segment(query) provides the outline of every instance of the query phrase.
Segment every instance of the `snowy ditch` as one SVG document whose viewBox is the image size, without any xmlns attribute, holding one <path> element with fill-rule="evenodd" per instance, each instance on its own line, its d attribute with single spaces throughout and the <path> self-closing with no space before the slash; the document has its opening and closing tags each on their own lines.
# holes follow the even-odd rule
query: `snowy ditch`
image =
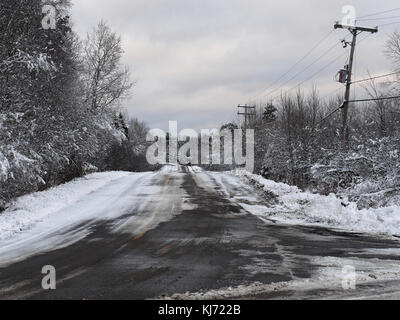
<svg viewBox="0 0 400 320">
<path fill-rule="evenodd" d="M 251 184 L 264 192 L 268 204 L 266 205 L 243 203 L 239 203 L 245 210 L 263 219 L 289 224 L 293 224 L 314 225 L 341 229 L 354 232 L 370 233 L 388 236 L 400 236 L 400 206 L 394 205 L 385 207 L 364 209 L 358 209 L 356 203 L 348 201 L 346 198 L 342 199 L 333 194 L 326 196 L 301 191 L 297 187 L 275 182 L 243 170 L 238 170 L 228 173 L 231 175 L 237 177 Z"/>
</svg>

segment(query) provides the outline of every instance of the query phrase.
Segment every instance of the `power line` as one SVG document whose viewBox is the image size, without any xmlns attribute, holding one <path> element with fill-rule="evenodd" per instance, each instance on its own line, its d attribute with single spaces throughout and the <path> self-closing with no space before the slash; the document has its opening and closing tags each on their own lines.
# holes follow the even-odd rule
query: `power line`
<svg viewBox="0 0 400 320">
<path fill-rule="evenodd" d="M 288 74 L 299 64 L 303 61 L 318 47 L 329 37 L 332 32 L 331 30 L 327 35 L 322 38 L 308 53 L 299 60 L 286 72 L 276 80 L 273 84 L 269 86 L 258 94 L 252 97 L 251 100 L 259 96 L 264 92 L 268 90 L 273 88 L 276 84 Z M 303 69 L 301 70 L 292 77 L 273 90 L 263 95 L 262 97 L 265 97 L 274 93 L 296 78 L 305 71 L 314 65 L 330 52 L 338 44 L 336 43 L 326 51 L 319 57 L 314 61 Z M 289 90 L 290 91 L 307 81 L 313 78 L 317 74 L 325 69 L 325 67 L 309 78 Z M 337 60 L 336 58 L 333 62 L 329 63 L 326 67 Z M 351 35 L 347 35 L 344 39 L 348 38 Z M 361 43 L 365 38 L 360 41 Z M 276 97 L 272 98 L 276 100 Z"/>
<path fill-rule="evenodd" d="M 365 102 L 377 101 L 388 100 L 400 99 L 400 96 L 393 96 L 391 97 L 386 97 L 374 98 L 366 99 L 352 100 L 346 101 L 350 103 Z"/>
<path fill-rule="evenodd" d="M 298 84 L 294 86 L 285 92 L 289 92 L 293 90 L 310 80 L 323 71 L 338 60 L 339 59 L 347 53 L 345 52 L 338 56 L 333 60 L 313 74 L 308 78 L 304 80 Z M 370 34 L 369 34 L 359 41 L 358 40 L 358 44 L 360 43 L 370 36 Z M 274 97 L 271 99 L 274 100 L 280 96 L 278 95 Z"/>
<path fill-rule="evenodd" d="M 384 11 L 379 12 L 366 15 L 358 17 L 361 18 L 365 18 L 369 17 L 383 14 L 396 11 L 400 10 L 400 8 L 396 8 L 392 9 Z"/>
<path fill-rule="evenodd" d="M 373 21 L 382 20 L 393 19 L 400 18 L 400 16 L 393 16 L 391 17 L 385 17 L 375 18 L 363 19 L 359 19 L 355 20 L 358 22 L 359 21 Z"/>
<path fill-rule="evenodd" d="M 319 41 L 302 57 L 283 74 L 275 81 L 270 85 L 264 89 L 258 94 L 254 95 L 251 99 L 253 99 L 259 96 L 266 91 L 273 88 L 276 84 L 292 71 L 302 62 L 331 35 L 333 31 L 330 31 Z M 293 77 L 286 81 L 278 87 L 262 96 L 265 97 L 277 91 L 293 80 L 299 75 L 311 67 L 320 60 L 332 50 L 337 44 L 336 42 L 335 45 L 327 50 L 324 54 L 319 57 L 309 65 L 293 76 Z M 294 89 L 313 78 L 318 74 L 324 70 L 342 56 L 336 58 L 327 65 L 315 73 L 310 77 L 288 90 L 290 91 Z M 400 7 L 392 9 L 361 16 L 358 18 L 366 18 L 400 10 Z M 400 17 L 400 16 L 393 16 L 391 17 L 386 17 L 366 19 L 358 19 L 358 21 L 378 20 L 393 19 Z M 379 26 L 382 27 L 400 23 L 400 21 L 393 22 L 381 25 Z M 352 82 L 353 83 L 357 83 L 373 79 L 365 79 L 361 80 Z M 343 88 L 337 88 L 334 92 L 335 92 Z M 368 36 L 363 39 L 359 41 L 359 43 L 367 38 Z M 277 98 L 277 97 L 272 98 L 273 100 Z M 345 40 L 349 35 L 344 38 Z"/>
<path fill-rule="evenodd" d="M 372 80 L 386 77 L 399 74 L 399 72 L 395 72 L 387 74 L 384 75 L 376 76 L 368 78 L 355 81 L 352 81 L 351 84 L 355 84 L 358 83 Z"/>
<path fill-rule="evenodd" d="M 317 125 L 321 124 L 323 122 L 333 115 L 337 112 L 343 108 L 343 105 L 339 107 L 331 112 L 321 120 L 317 123 Z"/>
<path fill-rule="evenodd" d="M 312 67 L 314 65 L 318 62 L 324 57 L 337 46 L 338 43 L 340 43 L 340 42 L 336 42 L 334 45 L 327 50 L 320 56 L 310 64 L 308 65 L 297 73 L 291 78 L 286 81 L 280 85 L 280 86 L 264 95 L 262 96 L 264 97 L 270 95 L 274 93 L 296 78 L 305 71 Z"/>
<path fill-rule="evenodd" d="M 385 80 L 378 83 L 379 84 L 390 84 L 395 83 L 399 84 L 399 80 Z"/>
<path fill-rule="evenodd" d="M 258 94 L 257 94 L 250 99 L 253 99 L 257 97 L 266 91 L 273 88 L 275 85 L 293 70 L 303 61 L 317 48 L 332 34 L 334 30 L 332 30 L 327 34 L 319 41 L 317 43 L 314 47 L 310 50 L 301 58 L 293 65 L 282 75 L 275 81 L 270 85 L 269 85 L 265 88 Z"/>
<path fill-rule="evenodd" d="M 394 96 L 390 97 L 384 97 L 376 98 L 366 99 L 350 100 L 346 102 L 350 103 L 367 102 L 378 101 L 389 100 L 400 99 L 400 96 Z M 331 112 L 321 120 L 316 124 L 318 125 L 326 120 L 344 107 L 344 102 L 341 106 Z"/>
<path fill-rule="evenodd" d="M 288 90 L 285 92 L 289 92 L 293 90 L 312 79 L 317 75 L 323 71 L 338 60 L 338 59 L 342 57 L 347 53 L 345 52 L 338 56 L 333 60 L 313 74 L 308 78 L 299 83 L 292 87 Z M 280 96 L 278 95 L 271 99 L 274 100 Z"/>
<path fill-rule="evenodd" d="M 379 28 L 392 25 L 397 24 L 399 24 L 400 22 L 400 21 L 396 21 L 396 22 L 389 23 L 377 26 L 379 27 Z"/>
</svg>

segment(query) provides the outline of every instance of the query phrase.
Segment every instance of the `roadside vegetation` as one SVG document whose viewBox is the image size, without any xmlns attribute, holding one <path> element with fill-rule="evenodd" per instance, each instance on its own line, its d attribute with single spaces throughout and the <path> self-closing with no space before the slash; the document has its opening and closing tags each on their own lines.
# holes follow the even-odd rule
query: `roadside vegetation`
<svg viewBox="0 0 400 320">
<path fill-rule="evenodd" d="M 349 144 L 345 149 L 340 144 L 341 111 L 333 113 L 343 102 L 343 96 L 339 95 L 328 100 L 321 98 L 316 87 L 308 95 L 299 90 L 294 95 L 282 94 L 279 103 L 260 105 L 251 127 L 255 129 L 256 160 L 255 167 L 257 173 L 268 179 L 293 185 L 303 189 L 326 195 L 333 193 L 339 196 L 348 197 L 350 201 L 356 202 L 359 209 L 395 205 L 400 205 L 400 100 L 381 100 L 350 105 L 349 126 Z M 362 85 L 367 98 L 376 98 L 399 95 L 400 90 L 398 77 L 393 81 L 372 80 Z M 394 33 L 387 42 L 386 53 L 393 63 L 395 71 L 400 68 L 400 33 Z"/>
<path fill-rule="evenodd" d="M 42 190 L 94 171 L 121 169 L 134 171 L 145 169 L 144 145 L 146 125 L 137 119 L 128 119 L 121 107 L 121 102 L 131 93 L 133 86 L 129 70 L 121 62 L 123 51 L 121 39 L 105 22 L 99 22 L 88 35 L 86 39 L 80 39 L 72 29 L 68 12 L 69 0 L 50 1 L 56 8 L 57 15 L 55 29 L 44 30 L 41 22 L 43 17 L 41 0 L 2 0 L 0 6 L 0 109 L 0 211 L 15 197 L 31 192 Z"/>
</svg>

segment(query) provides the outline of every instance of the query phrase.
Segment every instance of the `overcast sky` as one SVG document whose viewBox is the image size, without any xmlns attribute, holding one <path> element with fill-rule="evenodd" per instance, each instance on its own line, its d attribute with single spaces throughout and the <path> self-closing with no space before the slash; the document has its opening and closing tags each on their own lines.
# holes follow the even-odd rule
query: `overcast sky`
<svg viewBox="0 0 400 320">
<path fill-rule="evenodd" d="M 369 0 L 347 1 L 295 0 L 95 0 L 73 0 L 72 17 L 76 31 L 83 37 L 101 19 L 106 20 L 114 31 L 121 34 L 125 52 L 124 61 L 131 69 L 133 78 L 136 82 L 131 99 L 123 103 L 130 115 L 147 121 L 151 128 L 166 128 L 169 120 L 177 120 L 180 128 L 214 128 L 224 122 L 236 119 L 236 106 L 241 103 L 265 101 L 262 91 L 273 83 L 333 29 L 334 20 L 342 20 L 342 6 L 349 4 L 356 6 L 358 17 L 399 7 L 398 0 L 375 1 Z M 280 93 L 280 85 L 300 71 L 298 76 L 283 87 L 289 89 L 312 76 L 335 59 L 340 58 L 301 86 L 306 91 L 315 83 L 323 96 L 340 87 L 333 79 L 336 73 L 346 62 L 348 55 L 338 41 L 349 33 L 345 30 L 336 30 L 306 59 L 301 63 L 277 85 L 272 97 Z M 384 45 L 390 34 L 400 27 L 400 10 L 369 18 L 394 17 L 390 19 L 360 21 L 358 25 L 373 26 L 399 21 L 399 24 L 382 27 L 379 32 L 362 40 L 366 35 L 358 36 L 361 41 L 357 48 L 355 78 L 364 78 L 368 71 L 373 75 L 392 70 L 392 66 L 384 54 Z M 333 46 L 336 41 L 337 45 L 315 64 L 304 71 L 300 72 Z"/>
</svg>

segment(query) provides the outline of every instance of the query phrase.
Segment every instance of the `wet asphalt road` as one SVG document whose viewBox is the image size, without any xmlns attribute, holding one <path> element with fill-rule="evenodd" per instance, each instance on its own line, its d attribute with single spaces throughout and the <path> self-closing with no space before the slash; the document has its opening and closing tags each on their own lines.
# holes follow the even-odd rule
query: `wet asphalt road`
<svg viewBox="0 0 400 320">
<path fill-rule="evenodd" d="M 161 173 L 150 182 L 170 192 L 170 187 L 178 187 L 186 195 L 173 200 L 169 207 L 151 205 L 146 210 L 177 210 L 181 212 L 150 230 L 145 229 L 132 233 L 129 229 L 129 223 L 123 232 L 114 232 L 112 227 L 115 221 L 87 222 L 73 228 L 87 228 L 88 234 L 84 239 L 60 249 L 50 250 L 0 268 L 0 299 L 145 299 L 180 293 L 248 285 L 257 281 L 265 284 L 312 278 L 320 266 L 314 261 L 314 257 L 328 257 L 377 261 L 400 262 L 400 256 L 375 253 L 382 249 L 400 249 L 400 243 L 393 239 L 383 239 L 320 228 L 282 225 L 265 222 L 243 210 L 239 203 L 221 191 L 221 185 L 207 173 L 196 174 L 183 167 L 177 172 Z M 323 288 L 318 290 L 268 292 L 256 295 L 244 295 L 238 298 L 293 298 L 298 299 L 334 297 L 339 298 L 346 297 L 350 294 L 336 289 Z M 44 265 L 53 265 L 57 271 L 57 289 L 49 291 L 41 289 L 42 274 L 41 270 Z M 400 288 L 394 280 L 387 286 L 382 282 L 359 287 L 360 292 L 376 292 L 387 287 Z M 145 213 L 134 210 L 125 218 L 132 218 Z M 229 192 L 239 192 L 234 185 Z M 239 191 L 245 193 L 252 192 L 250 188 Z M 365 249 L 373 250 L 368 254 Z M 202 176 L 207 176 L 206 182 Z"/>
</svg>

